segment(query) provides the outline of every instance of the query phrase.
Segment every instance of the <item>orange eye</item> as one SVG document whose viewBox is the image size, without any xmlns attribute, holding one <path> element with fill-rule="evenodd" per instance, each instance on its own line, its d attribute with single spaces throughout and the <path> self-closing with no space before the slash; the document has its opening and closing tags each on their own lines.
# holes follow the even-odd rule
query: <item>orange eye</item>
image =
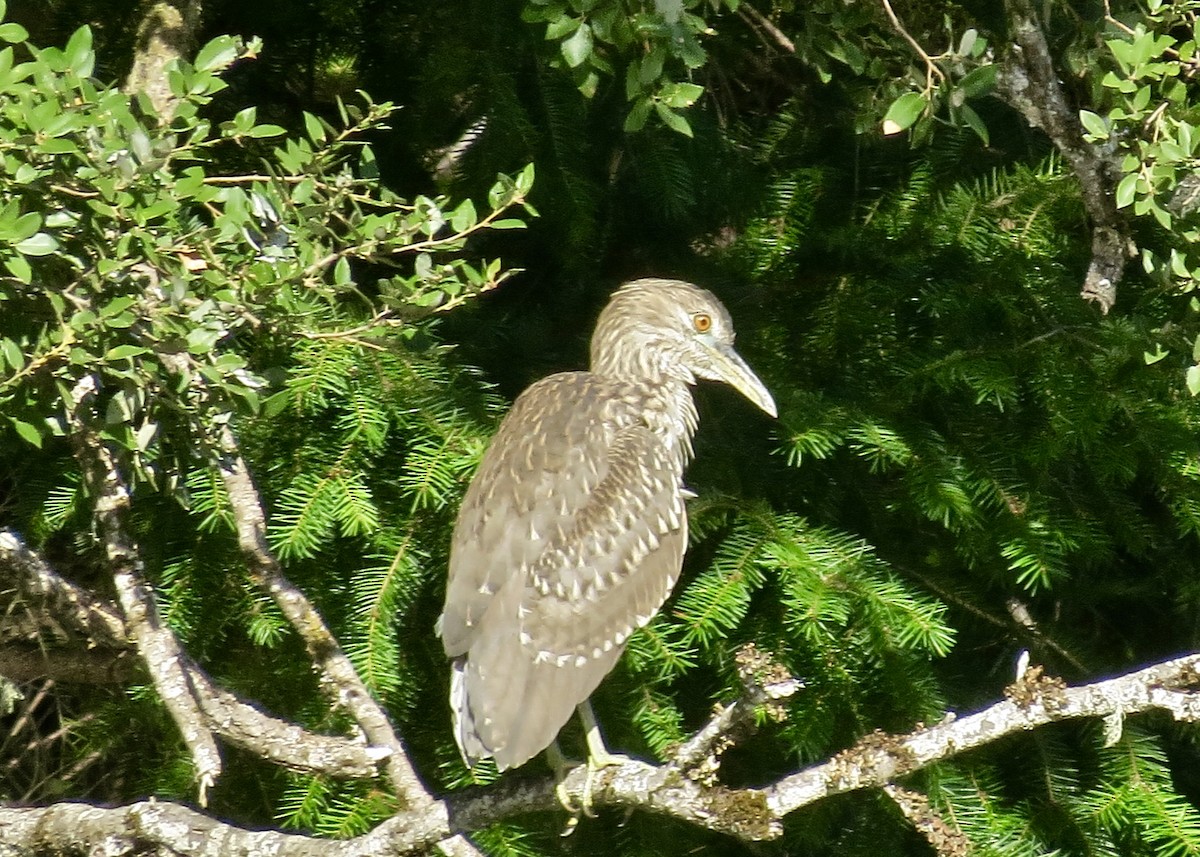
<svg viewBox="0 0 1200 857">
<path fill-rule="evenodd" d="M 712 321 L 711 316 L 705 313 L 698 313 L 693 316 L 693 321 L 694 329 L 700 333 L 706 333 L 712 328 Z"/>
</svg>

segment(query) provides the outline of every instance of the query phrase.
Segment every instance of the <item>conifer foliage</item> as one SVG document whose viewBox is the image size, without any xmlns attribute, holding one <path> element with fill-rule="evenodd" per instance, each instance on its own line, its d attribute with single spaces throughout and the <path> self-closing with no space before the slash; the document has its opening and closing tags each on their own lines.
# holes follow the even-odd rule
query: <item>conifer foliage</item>
<svg viewBox="0 0 1200 857">
<path fill-rule="evenodd" d="M 0 746 L 0 853 L 83 853 L 99 843 L 53 838 L 54 816 L 38 816 L 40 842 L 4 838 L 56 801 L 207 803 L 188 823 L 230 836 L 275 827 L 306 837 L 270 843 L 352 853 L 646 854 L 735 853 L 1200 854 L 1195 675 L 1176 677 L 1081 717 L 1064 715 L 1080 687 L 1200 650 L 1195 556 L 1200 538 L 1200 327 L 1195 296 L 1196 2 L 992 4 L 533 1 L 458 9 L 351 1 L 207 5 L 208 42 L 170 72 L 171 112 L 110 83 L 135 41 L 84 0 L 0 18 Z M 539 763 L 507 775 L 463 765 L 450 732 L 447 665 L 435 633 L 455 508 L 508 401 L 538 374 L 581 365 L 595 310 L 620 279 L 649 274 L 686 277 L 716 290 L 733 312 L 744 352 L 780 402 L 778 423 L 703 388 L 685 575 L 662 613 L 636 635 L 594 700 L 610 746 L 641 759 L 597 780 L 597 817 L 570 826 Z M 995 724 L 1033 718 L 973 746 L 920 747 L 985 707 Z M 168 690 L 181 675 L 221 747 L 213 764 Z M 144 803 L 126 853 L 178 847 Z M 569 755 L 585 749 L 574 724 L 561 737 Z M 320 745 L 324 761 L 290 752 Z"/>
</svg>

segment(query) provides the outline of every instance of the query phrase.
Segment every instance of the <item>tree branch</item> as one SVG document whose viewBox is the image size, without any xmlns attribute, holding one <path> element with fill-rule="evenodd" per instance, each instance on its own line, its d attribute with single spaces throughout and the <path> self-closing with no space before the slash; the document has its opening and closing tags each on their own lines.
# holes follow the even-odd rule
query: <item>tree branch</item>
<svg viewBox="0 0 1200 857">
<path fill-rule="evenodd" d="M 128 94 L 145 93 L 163 122 L 169 122 L 180 100 L 171 93 L 167 71 L 170 64 L 191 55 L 195 47 L 196 33 L 200 24 L 201 0 L 150 0 L 147 4 L 138 29 L 134 61 L 123 88 Z"/>
<path fill-rule="evenodd" d="M 128 649 L 97 648 L 88 650 L 44 648 L 29 644 L 8 643 L 0 646 L 0 675 L 14 682 L 24 682 L 39 679 L 52 679 L 60 682 L 97 685 L 126 683 L 132 680 L 139 671 L 135 660 Z"/>
<path fill-rule="evenodd" d="M 1032 669 L 1007 691 L 1010 698 L 978 713 L 962 718 L 947 717 L 942 723 L 906 736 L 870 736 L 830 761 L 786 777 L 767 789 L 767 799 L 773 813 L 781 816 L 830 795 L 870 786 L 879 786 L 909 772 L 1010 735 L 1064 719 L 1116 715 L 1120 717 L 1153 709 L 1165 710 L 1181 721 L 1200 721 L 1200 654 L 1192 654 L 1111 679 L 1073 688 L 1040 675 L 1040 670 Z"/>
<path fill-rule="evenodd" d="M 1123 717 L 1153 709 L 1165 710 L 1181 721 L 1200 721 L 1200 654 L 1193 654 L 1102 681 L 1071 688 L 1033 668 L 1006 690 L 1007 698 L 978 713 L 957 719 L 950 714 L 939 724 L 897 737 L 875 732 L 827 762 L 790 775 L 762 789 L 734 789 L 699 783 L 683 775 L 676 761 L 655 765 L 634 761 L 598 773 L 593 788 L 594 805 L 633 808 L 671 817 L 750 841 L 778 838 L 786 815 L 829 796 L 856 789 L 891 786 L 896 779 L 932 763 L 1049 723 L 1081 717 Z M 409 853 L 424 850 L 456 834 L 468 832 L 519 814 L 560 810 L 554 783 L 549 777 L 536 780 L 507 779 L 495 786 L 465 791 L 425 806 L 406 809 L 360 838 L 333 841 L 273 831 L 248 830 L 224 823 L 178 804 L 153 800 L 116 808 L 98 808 L 72 802 L 41 808 L 0 808 L 0 844 L 22 844 L 35 854 L 87 849 L 99 842 L 121 843 L 123 850 L 110 849 L 108 853 L 131 853 L 140 848 L 171 849 L 199 857 L 237 853 L 347 857 L 383 853 Z M 899 787 L 888 792 L 941 854 L 961 854 L 962 838 L 935 815 L 919 795 Z M 571 795 L 580 796 L 588 772 L 579 767 L 568 775 L 564 784 Z"/>
<path fill-rule="evenodd" d="M 192 756 L 196 772 L 199 802 L 205 806 L 208 790 L 221 772 L 221 760 L 215 739 L 206 722 L 187 676 L 181 668 L 182 652 L 174 635 L 163 623 L 151 589 L 144 580 L 143 565 L 137 545 L 129 534 L 130 492 L 121 475 L 116 459 L 91 426 L 88 417 L 97 389 L 96 377 L 89 375 L 80 380 L 72 391 L 69 412 L 71 440 L 82 469 L 84 481 L 93 499 L 93 515 L 98 535 L 103 545 L 127 627 L 150 674 L 158 694 L 175 722 Z"/>
<path fill-rule="evenodd" d="M 427 791 L 418 776 L 403 742 L 312 604 L 284 575 L 266 540 L 265 514 L 259 496 L 231 430 L 226 426 L 221 429 L 219 467 L 234 514 L 239 543 L 252 572 L 302 638 L 315 665 L 335 689 L 337 699 L 352 715 L 373 747 L 385 750 L 384 769 L 395 793 L 408 805 L 409 817 L 420 818 L 423 824 L 442 832 L 424 847 L 437 843 L 444 854 L 468 857 L 481 854 L 469 840 L 450 829 L 448 808 Z"/>
<path fill-rule="evenodd" d="M 120 654 L 134 646 L 117 609 L 59 576 L 13 532 L 0 529 L 0 567 L 10 570 L 18 596 L 37 603 L 38 613 L 51 613 L 86 635 L 91 651 L 43 649 L 25 642 L 25 649 L 16 649 L 14 642 L 0 649 L 0 673 L 18 681 L 52 672 L 52 677 L 62 681 L 87 682 L 119 682 L 129 680 L 134 665 Z M 294 770 L 345 778 L 376 776 L 381 753 L 355 739 L 316 734 L 265 713 L 214 684 L 205 672 L 184 653 L 179 661 L 210 728 L 228 742 L 262 758 Z"/>
<path fill-rule="evenodd" d="M 1096 302 L 1105 314 L 1112 307 L 1127 258 L 1131 255 L 1132 240 L 1115 204 L 1114 196 L 1117 179 L 1110 164 L 1101 151 L 1084 140 L 1076 110 L 1070 105 L 1054 67 L 1049 47 L 1030 0 L 1005 0 L 1010 34 L 1015 43 L 1006 62 L 1002 65 L 997 84 L 997 94 L 1025 116 L 1030 125 L 1043 130 L 1071 168 L 1079 181 L 1082 198 L 1093 229 L 1092 258 L 1080 293 L 1085 299 Z"/>
<path fill-rule="evenodd" d="M 300 635 L 315 665 L 335 690 L 337 700 L 355 719 L 372 745 L 390 751 L 385 766 L 391 784 L 401 798 L 415 805 L 432 801 L 419 779 L 404 747 L 383 710 L 374 699 L 318 613 L 306 596 L 285 577 L 266 539 L 265 515 L 260 498 L 231 430 L 224 426 L 220 434 L 221 456 L 218 464 L 235 518 L 238 541 L 253 576 L 269 593 L 283 614 Z"/>
</svg>

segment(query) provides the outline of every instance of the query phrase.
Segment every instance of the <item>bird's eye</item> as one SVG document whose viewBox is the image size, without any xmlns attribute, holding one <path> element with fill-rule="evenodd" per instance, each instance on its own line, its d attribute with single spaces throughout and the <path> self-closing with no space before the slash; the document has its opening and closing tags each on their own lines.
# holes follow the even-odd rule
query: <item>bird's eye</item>
<svg viewBox="0 0 1200 857">
<path fill-rule="evenodd" d="M 694 329 L 700 333 L 705 333 L 709 332 L 712 326 L 712 319 L 710 315 L 706 313 L 696 313 L 693 317 L 693 321 Z"/>
</svg>

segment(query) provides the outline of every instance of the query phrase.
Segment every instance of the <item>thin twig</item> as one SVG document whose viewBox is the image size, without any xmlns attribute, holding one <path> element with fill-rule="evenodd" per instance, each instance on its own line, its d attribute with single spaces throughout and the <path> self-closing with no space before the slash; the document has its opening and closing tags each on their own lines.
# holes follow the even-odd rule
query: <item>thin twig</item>
<svg viewBox="0 0 1200 857">
<path fill-rule="evenodd" d="M 796 49 L 794 42 L 768 18 L 748 3 L 743 2 L 738 7 L 738 14 L 767 33 L 776 44 L 789 54 L 795 55 Z"/>
<path fill-rule="evenodd" d="M 937 64 L 934 59 L 906 29 L 893 9 L 890 0 L 880 0 L 886 14 L 895 29 L 901 36 L 913 49 L 926 65 L 926 85 L 924 91 L 926 95 L 933 90 L 935 76 L 941 84 L 946 84 L 946 76 Z"/>
</svg>

